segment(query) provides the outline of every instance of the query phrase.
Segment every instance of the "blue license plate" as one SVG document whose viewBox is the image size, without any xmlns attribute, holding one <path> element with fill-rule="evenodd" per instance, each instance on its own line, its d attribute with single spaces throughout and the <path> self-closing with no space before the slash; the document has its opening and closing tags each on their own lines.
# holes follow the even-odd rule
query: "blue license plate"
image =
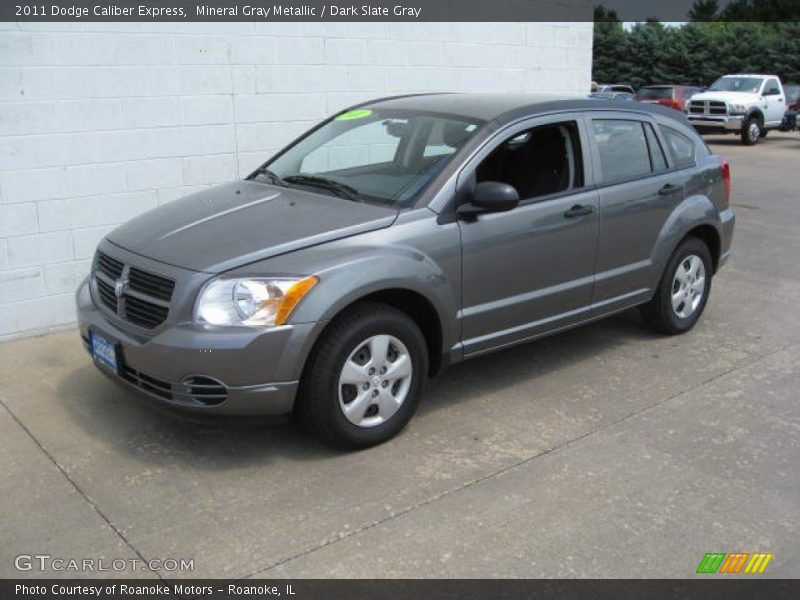
<svg viewBox="0 0 800 600">
<path fill-rule="evenodd" d="M 96 362 L 110 369 L 114 372 L 118 372 L 117 350 L 115 343 L 106 339 L 94 332 L 90 333 L 91 345 L 91 353 Z"/>
</svg>

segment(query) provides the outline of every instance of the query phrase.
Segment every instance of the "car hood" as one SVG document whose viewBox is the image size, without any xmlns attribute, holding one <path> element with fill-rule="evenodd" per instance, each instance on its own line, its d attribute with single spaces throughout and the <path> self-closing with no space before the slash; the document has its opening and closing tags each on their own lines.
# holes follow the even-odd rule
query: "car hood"
<svg viewBox="0 0 800 600">
<path fill-rule="evenodd" d="M 192 270 L 218 273 L 256 261 L 321 243 L 387 227 L 393 223 L 399 212 L 395 209 L 357 202 L 329 195 L 312 193 L 250 181 L 239 181 L 201 191 L 144 213 L 111 232 L 107 237 L 110 242 L 130 251 L 155 260 Z"/>
<path fill-rule="evenodd" d="M 752 103 L 757 101 L 760 99 L 760 95 L 756 93 L 740 92 L 722 92 L 710 91 L 692 95 L 691 100 L 694 101 L 722 101 L 743 104 Z"/>
</svg>

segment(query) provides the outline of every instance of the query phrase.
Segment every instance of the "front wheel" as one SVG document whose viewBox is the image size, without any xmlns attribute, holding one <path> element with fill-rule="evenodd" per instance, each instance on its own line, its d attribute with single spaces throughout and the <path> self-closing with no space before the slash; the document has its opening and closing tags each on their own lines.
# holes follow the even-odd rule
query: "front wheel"
<svg viewBox="0 0 800 600">
<path fill-rule="evenodd" d="M 750 117 L 745 123 L 741 133 L 742 142 L 748 146 L 752 146 L 758 143 L 759 139 L 764 136 L 764 131 L 760 121 L 757 117 Z"/>
<path fill-rule="evenodd" d="M 670 259 L 660 281 L 659 286 L 650 302 L 642 306 L 641 310 L 644 321 L 659 332 L 670 335 L 682 334 L 692 329 L 704 311 L 710 291 L 713 268 L 711 256 L 707 246 L 700 238 L 688 237 L 677 248 Z"/>
<path fill-rule="evenodd" d="M 363 302 L 349 309 L 332 323 L 320 338 L 305 368 L 298 399 L 298 415 L 309 430 L 322 441 L 343 448 L 362 448 L 382 443 L 399 433 L 412 417 L 418 407 L 428 370 L 428 359 L 425 339 L 416 324 L 404 313 L 390 306 L 372 302 Z"/>
</svg>

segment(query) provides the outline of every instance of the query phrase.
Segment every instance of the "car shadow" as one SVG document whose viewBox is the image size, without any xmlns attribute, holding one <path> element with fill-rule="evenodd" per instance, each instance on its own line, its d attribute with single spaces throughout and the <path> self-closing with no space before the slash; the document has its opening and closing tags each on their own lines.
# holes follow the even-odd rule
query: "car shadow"
<svg viewBox="0 0 800 600">
<path fill-rule="evenodd" d="M 277 456 L 299 461 L 321 461 L 348 454 L 320 443 L 289 419 L 275 420 L 256 419 L 212 420 L 200 423 L 182 417 L 100 375 L 91 364 L 69 374 L 57 387 L 56 396 L 72 422 L 88 437 L 127 456 L 157 467 L 169 464 L 208 470 L 229 470 L 253 465 L 264 466 Z M 591 358 L 611 347 L 637 340 L 654 339 L 661 337 L 643 327 L 637 311 L 628 312 L 576 329 L 489 354 L 452 367 L 431 381 L 417 418 L 457 404 L 466 404 L 487 394 L 513 386 L 531 378 L 546 376 Z"/>
</svg>

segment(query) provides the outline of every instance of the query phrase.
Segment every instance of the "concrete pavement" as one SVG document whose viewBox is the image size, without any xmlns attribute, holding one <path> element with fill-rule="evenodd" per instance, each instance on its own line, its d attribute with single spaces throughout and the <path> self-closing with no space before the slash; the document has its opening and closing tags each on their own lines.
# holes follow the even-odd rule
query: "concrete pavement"
<svg viewBox="0 0 800 600">
<path fill-rule="evenodd" d="M 658 337 L 642 327 L 635 312 L 457 366 L 432 382 L 421 410 L 401 437 L 380 447 L 350 455 L 325 448 L 293 427 L 197 426 L 163 416 L 95 372 L 74 330 L 0 345 L 0 540 L 0 576 L 79 576 L 78 572 L 18 572 L 13 563 L 18 554 L 44 553 L 63 558 L 128 559 L 194 559 L 194 571 L 160 575 L 247 577 L 558 577 L 690 577 L 706 552 L 759 551 L 775 553 L 766 575 L 792 577 L 800 574 L 800 478 L 800 410 L 797 391 L 800 386 L 800 134 L 772 134 L 756 148 L 744 148 L 733 138 L 709 138 L 715 151 L 731 159 L 737 223 L 733 258 L 716 279 L 707 312 L 694 332 L 678 338 Z M 100 575 L 159 576 L 153 570 L 128 570 Z"/>
</svg>

